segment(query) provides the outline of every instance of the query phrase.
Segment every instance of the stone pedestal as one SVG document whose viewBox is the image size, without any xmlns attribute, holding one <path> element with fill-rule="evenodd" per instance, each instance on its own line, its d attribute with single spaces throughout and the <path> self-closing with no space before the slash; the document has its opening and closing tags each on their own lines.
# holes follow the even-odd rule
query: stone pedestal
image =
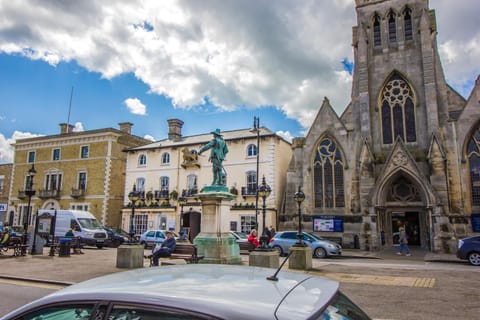
<svg viewBox="0 0 480 320">
<path fill-rule="evenodd" d="M 289 258 L 289 269 L 309 270 L 312 269 L 312 252 L 311 248 L 307 246 L 303 247 L 297 247 L 293 246 L 288 249 L 292 252 Z"/>
<path fill-rule="evenodd" d="M 272 268 L 278 268 L 279 266 L 279 257 L 278 252 L 274 251 L 251 251 L 249 255 L 249 266 L 254 266 Z"/>
<path fill-rule="evenodd" d="M 144 247 L 141 245 L 122 245 L 117 248 L 117 255 L 116 268 L 143 268 L 144 264 Z"/>
<path fill-rule="evenodd" d="M 229 233 L 229 224 L 230 202 L 235 196 L 229 193 L 227 188 L 223 186 L 209 186 L 204 188 L 204 192 L 197 195 L 202 204 L 201 232 L 195 238 L 193 242 L 197 247 L 197 254 L 205 257 L 198 263 L 225 264 L 241 264 L 240 249 L 234 238 Z"/>
</svg>

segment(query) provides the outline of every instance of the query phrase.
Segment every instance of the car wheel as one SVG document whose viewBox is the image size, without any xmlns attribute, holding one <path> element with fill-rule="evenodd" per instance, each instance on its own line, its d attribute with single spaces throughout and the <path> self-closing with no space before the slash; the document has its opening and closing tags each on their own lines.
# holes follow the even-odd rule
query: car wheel
<svg viewBox="0 0 480 320">
<path fill-rule="evenodd" d="M 468 259 L 471 264 L 475 266 L 480 266 L 480 253 L 476 252 L 475 252 L 468 254 Z"/>
<path fill-rule="evenodd" d="M 283 249 L 279 246 L 278 245 L 274 245 L 272 248 L 280 255 L 278 256 L 283 256 L 284 252 L 283 254 Z"/>
<path fill-rule="evenodd" d="M 314 250 L 314 257 L 319 258 L 325 258 L 327 255 L 325 249 L 324 249 L 320 247 L 319 247 Z"/>
</svg>

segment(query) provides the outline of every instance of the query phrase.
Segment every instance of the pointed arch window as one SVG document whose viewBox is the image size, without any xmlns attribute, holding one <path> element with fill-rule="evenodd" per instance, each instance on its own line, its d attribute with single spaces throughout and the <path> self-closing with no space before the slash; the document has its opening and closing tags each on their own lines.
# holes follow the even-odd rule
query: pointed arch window
<svg viewBox="0 0 480 320">
<path fill-rule="evenodd" d="M 405 39 L 406 41 L 414 39 L 413 38 L 413 27 L 411 13 L 411 9 L 407 8 L 406 8 L 404 12 L 404 25 Z"/>
<path fill-rule="evenodd" d="M 380 17 L 377 15 L 375 15 L 373 25 L 373 38 L 374 46 L 377 47 L 381 46 L 381 36 L 380 21 Z"/>
<path fill-rule="evenodd" d="M 467 155 L 469 162 L 470 175 L 471 185 L 472 206 L 480 206 L 480 127 L 475 130 L 475 131 L 467 145 Z"/>
<path fill-rule="evenodd" d="M 390 12 L 389 15 L 388 21 L 389 31 L 389 39 L 390 43 L 394 43 L 397 41 L 396 36 L 396 16 L 394 12 Z"/>
<path fill-rule="evenodd" d="M 325 137 L 320 143 L 317 148 L 313 165 L 314 171 L 314 180 L 315 208 L 339 208 L 345 206 L 344 191 L 344 163 L 339 149 L 333 139 L 329 137 Z"/>
<path fill-rule="evenodd" d="M 406 142 L 416 142 L 415 101 L 412 89 L 405 80 L 397 74 L 394 74 L 387 83 L 383 89 L 380 103 L 382 127 L 383 139 L 383 144 L 392 144 L 395 139 L 399 137 Z"/>
</svg>

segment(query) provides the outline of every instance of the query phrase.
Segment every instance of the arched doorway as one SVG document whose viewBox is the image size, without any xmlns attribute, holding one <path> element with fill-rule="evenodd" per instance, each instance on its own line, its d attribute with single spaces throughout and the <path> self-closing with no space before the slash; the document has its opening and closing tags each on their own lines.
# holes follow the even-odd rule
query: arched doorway
<svg viewBox="0 0 480 320">
<path fill-rule="evenodd" d="M 183 227 L 189 228 L 190 232 L 189 233 L 189 241 L 193 243 L 193 241 L 198 234 L 200 233 L 201 221 L 201 213 L 190 208 L 190 210 L 184 213 L 183 220 Z"/>
</svg>

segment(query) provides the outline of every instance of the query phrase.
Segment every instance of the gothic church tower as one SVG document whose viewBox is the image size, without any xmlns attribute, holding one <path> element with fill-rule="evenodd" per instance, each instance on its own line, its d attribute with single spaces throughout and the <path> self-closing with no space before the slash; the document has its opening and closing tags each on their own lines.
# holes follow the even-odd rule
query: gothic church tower
<svg viewBox="0 0 480 320">
<path fill-rule="evenodd" d="M 298 186 L 302 187 L 307 197 L 303 205 L 306 217 L 303 222 L 304 228 L 340 242 L 346 247 L 359 247 L 365 250 L 379 250 L 396 244 L 399 226 L 406 226 L 412 245 L 436 251 L 453 252 L 456 247 L 455 238 L 472 232 L 471 215 L 475 208 L 473 199 L 477 189 L 465 190 L 464 181 L 471 181 L 472 166 L 468 162 L 465 146 L 471 137 L 479 118 L 478 98 L 467 101 L 446 83 L 438 52 L 435 12 L 429 9 L 428 0 L 356 0 L 357 24 L 353 29 L 354 68 L 351 101 L 340 118 L 335 112 L 326 98 L 323 103 L 311 128 L 305 138 L 296 138 L 292 144 L 293 156 L 287 175 L 287 200 L 284 215 L 280 217 L 281 228 L 293 228 L 297 226 L 296 205 L 291 199 Z M 480 180 L 479 176 L 478 203 L 480 210 Z M 479 92 L 478 80 L 474 92 Z"/>
</svg>

